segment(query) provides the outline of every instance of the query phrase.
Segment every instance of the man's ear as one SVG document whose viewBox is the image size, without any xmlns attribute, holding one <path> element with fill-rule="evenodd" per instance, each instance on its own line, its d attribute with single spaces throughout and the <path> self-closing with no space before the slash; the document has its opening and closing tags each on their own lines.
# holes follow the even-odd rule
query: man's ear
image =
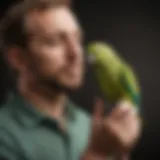
<svg viewBox="0 0 160 160">
<path fill-rule="evenodd" d="M 14 47 L 16 48 L 11 48 L 6 51 L 5 57 L 6 61 L 10 67 L 16 70 L 19 70 L 20 68 L 24 68 L 25 64 L 25 61 L 24 54 L 23 54 L 21 49 Z"/>
</svg>

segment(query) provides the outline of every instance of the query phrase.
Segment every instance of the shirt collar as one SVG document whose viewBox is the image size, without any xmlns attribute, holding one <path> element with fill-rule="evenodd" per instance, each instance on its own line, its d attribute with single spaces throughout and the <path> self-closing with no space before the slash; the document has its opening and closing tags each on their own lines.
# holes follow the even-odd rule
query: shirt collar
<svg viewBox="0 0 160 160">
<path fill-rule="evenodd" d="M 57 124 L 56 120 L 50 118 L 46 115 L 42 113 L 39 111 L 27 101 L 21 95 L 17 93 L 11 93 L 9 97 L 8 103 L 11 105 L 8 105 L 11 110 L 12 110 L 13 114 L 20 124 L 21 124 L 26 127 L 33 127 L 39 124 L 44 120 L 49 120 L 56 124 Z M 75 118 L 75 106 L 69 99 L 66 104 L 66 119 L 69 120 L 74 120 Z"/>
</svg>

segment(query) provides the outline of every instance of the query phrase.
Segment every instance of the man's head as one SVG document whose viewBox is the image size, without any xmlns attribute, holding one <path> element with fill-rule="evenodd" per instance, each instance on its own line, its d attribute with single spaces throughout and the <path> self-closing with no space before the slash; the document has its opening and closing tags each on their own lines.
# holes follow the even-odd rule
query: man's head
<svg viewBox="0 0 160 160">
<path fill-rule="evenodd" d="M 74 15 L 71 11 L 67 2 L 59 0 L 29 0 L 19 4 L 11 9 L 10 11 L 4 19 L 2 29 L 2 45 L 5 55 L 10 66 L 18 73 L 18 77 L 22 77 L 31 78 L 37 81 L 46 85 L 54 86 L 58 86 L 59 88 L 74 89 L 80 86 L 82 82 L 84 70 L 83 52 L 82 45 L 81 32 L 80 27 Z"/>
</svg>

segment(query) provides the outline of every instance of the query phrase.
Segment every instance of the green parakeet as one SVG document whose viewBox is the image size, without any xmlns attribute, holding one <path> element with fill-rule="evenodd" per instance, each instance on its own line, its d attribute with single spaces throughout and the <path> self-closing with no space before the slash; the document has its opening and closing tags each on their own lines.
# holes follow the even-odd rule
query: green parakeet
<svg viewBox="0 0 160 160">
<path fill-rule="evenodd" d="M 87 52 L 88 56 L 90 59 L 93 65 L 93 69 L 94 75 L 99 85 L 100 90 L 105 98 L 109 101 L 109 102 L 114 103 L 125 100 L 130 101 L 139 111 L 139 108 L 141 104 L 141 97 L 140 86 L 138 82 L 137 77 L 132 67 L 123 60 L 115 49 L 110 45 L 103 42 L 93 42 L 88 45 Z"/>
</svg>

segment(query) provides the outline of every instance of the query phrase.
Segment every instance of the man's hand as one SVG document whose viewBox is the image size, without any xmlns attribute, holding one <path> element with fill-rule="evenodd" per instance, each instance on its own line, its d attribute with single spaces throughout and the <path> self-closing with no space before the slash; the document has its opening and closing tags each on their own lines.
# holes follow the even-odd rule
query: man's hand
<svg viewBox="0 0 160 160">
<path fill-rule="evenodd" d="M 113 110 L 109 116 L 105 117 L 104 116 L 103 110 L 104 106 L 102 101 L 100 100 L 99 99 L 97 103 L 96 101 L 95 110 L 93 115 L 92 124 L 92 132 L 90 141 L 86 155 L 92 155 L 101 157 L 101 159 L 111 155 L 124 155 L 125 159 L 125 153 L 129 153 L 132 149 L 136 143 L 140 135 L 141 131 L 141 123 L 139 119 L 139 116 L 135 109 L 131 104 L 127 103 L 119 103 Z"/>
</svg>

